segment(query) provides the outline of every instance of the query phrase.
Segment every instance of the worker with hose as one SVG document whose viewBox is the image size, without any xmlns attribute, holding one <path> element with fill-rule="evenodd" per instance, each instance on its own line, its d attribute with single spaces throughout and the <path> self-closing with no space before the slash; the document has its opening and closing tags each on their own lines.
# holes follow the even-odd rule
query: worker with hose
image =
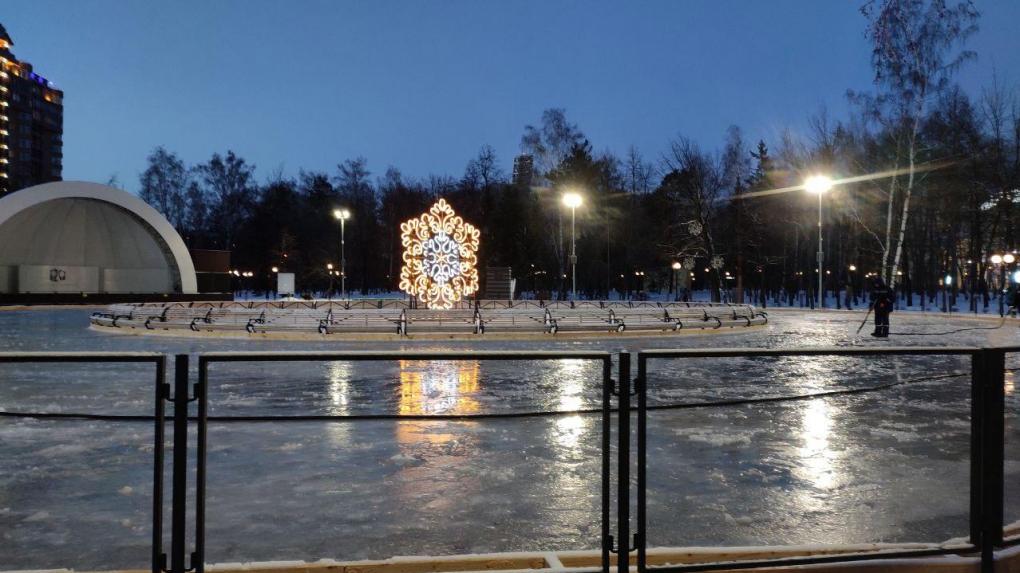
<svg viewBox="0 0 1020 573">
<path fill-rule="evenodd" d="M 871 336 L 885 338 L 889 337 L 889 316 L 893 310 L 894 300 L 894 293 L 885 283 L 881 277 L 876 276 L 873 281 L 870 296 L 871 305 L 875 316 L 875 329 Z"/>
</svg>

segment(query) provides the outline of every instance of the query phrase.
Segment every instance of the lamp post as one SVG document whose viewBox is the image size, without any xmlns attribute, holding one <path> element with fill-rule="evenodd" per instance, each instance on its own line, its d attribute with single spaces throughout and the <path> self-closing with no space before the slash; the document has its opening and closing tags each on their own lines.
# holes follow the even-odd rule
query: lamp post
<svg viewBox="0 0 1020 573">
<path fill-rule="evenodd" d="M 576 266 L 577 262 L 576 247 L 576 208 L 582 204 L 582 198 L 579 194 L 572 192 L 568 192 L 563 195 L 563 204 L 571 209 L 571 250 L 570 261 L 572 269 L 572 289 L 571 299 L 575 301 L 577 297 L 576 288 Z"/>
<path fill-rule="evenodd" d="M 992 255 L 990 259 L 992 263 L 999 266 L 1000 272 L 1000 279 L 998 287 L 999 311 L 1001 317 L 1004 313 L 1004 292 L 1007 286 L 1007 266 L 1015 262 L 1016 258 L 1012 253 L 1007 252 L 1003 255 L 997 254 Z"/>
<path fill-rule="evenodd" d="M 327 263 L 326 268 L 327 268 L 327 272 L 329 279 L 329 283 L 328 298 L 331 299 L 333 295 L 334 288 L 333 283 L 333 269 L 334 267 L 332 263 Z"/>
<path fill-rule="evenodd" d="M 679 272 L 683 265 L 678 261 L 674 261 L 672 264 L 672 268 L 674 272 L 674 301 L 680 301 L 679 280 Z"/>
<path fill-rule="evenodd" d="M 804 185 L 805 190 L 818 196 L 818 244 L 817 261 L 818 283 L 818 300 L 819 308 L 824 307 L 823 272 L 823 257 L 822 210 L 822 195 L 832 188 L 833 182 L 829 177 L 817 175 L 806 179 Z"/>
<path fill-rule="evenodd" d="M 345 283 L 346 279 L 345 240 L 345 222 L 350 216 L 349 210 L 345 209 L 335 209 L 333 212 L 334 217 L 340 221 L 340 266 L 341 288 L 341 299 L 346 300 L 346 287 Z"/>
</svg>

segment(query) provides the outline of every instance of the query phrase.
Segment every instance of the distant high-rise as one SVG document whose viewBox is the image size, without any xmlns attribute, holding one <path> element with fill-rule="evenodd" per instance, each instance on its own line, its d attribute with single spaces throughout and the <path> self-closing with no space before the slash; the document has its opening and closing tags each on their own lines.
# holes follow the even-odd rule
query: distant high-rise
<svg viewBox="0 0 1020 573">
<path fill-rule="evenodd" d="M 512 182 L 515 185 L 526 187 L 532 186 L 534 172 L 533 161 L 533 157 L 528 154 L 521 154 L 514 158 Z"/>
<path fill-rule="evenodd" d="M 62 180 L 62 103 L 63 93 L 45 78 L 35 73 L 31 64 L 18 60 L 10 50 L 14 42 L 0 23 L 0 197 L 16 190 L 43 183 Z"/>
</svg>

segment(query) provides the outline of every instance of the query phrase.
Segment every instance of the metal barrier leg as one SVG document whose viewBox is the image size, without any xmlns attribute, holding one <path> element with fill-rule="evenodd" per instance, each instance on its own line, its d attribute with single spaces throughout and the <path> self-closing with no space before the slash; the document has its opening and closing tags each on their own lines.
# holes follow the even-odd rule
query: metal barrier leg
<svg viewBox="0 0 1020 573">
<path fill-rule="evenodd" d="M 208 362 L 199 357 L 199 378 L 195 388 L 195 396 L 198 402 L 197 446 L 196 459 L 196 513 L 195 536 L 195 551 L 192 556 L 191 564 L 196 573 L 204 573 L 205 557 L 205 518 L 207 449 Z"/>
<path fill-rule="evenodd" d="M 610 553 L 612 549 L 614 539 L 611 533 L 610 519 L 611 489 L 611 412 L 613 385 L 611 359 L 605 359 L 603 364 L 602 413 L 602 438 L 601 495 L 602 499 L 601 514 L 602 521 L 601 528 L 602 537 L 601 548 L 602 561 L 601 566 L 603 573 L 610 573 Z"/>
<path fill-rule="evenodd" d="M 629 573 L 630 533 L 629 523 L 630 481 L 630 353 L 619 353 L 619 371 L 617 391 L 619 408 L 618 421 L 619 426 L 618 441 L 618 551 L 618 573 Z"/>
<path fill-rule="evenodd" d="M 186 573 L 185 555 L 186 551 L 186 509 L 187 487 L 187 444 L 189 391 L 188 384 L 189 356 L 184 354 L 175 356 L 175 376 L 173 401 L 174 405 L 173 478 L 171 528 L 171 573 Z"/>
<path fill-rule="evenodd" d="M 153 521 L 151 567 L 152 573 L 162 573 L 166 567 L 166 556 L 163 552 L 163 516 L 165 455 L 165 401 L 169 399 L 169 386 L 165 381 L 166 357 L 162 356 L 156 364 L 156 373 L 154 415 L 154 463 L 153 486 Z"/>
<path fill-rule="evenodd" d="M 638 399 L 637 422 L 637 516 L 637 520 L 634 544 L 637 550 L 637 567 L 639 573 L 644 573 L 646 569 L 646 477 L 647 473 L 646 462 L 646 428 L 647 424 L 646 361 L 643 357 L 638 357 L 638 374 L 634 381 L 634 392 Z"/>
<path fill-rule="evenodd" d="M 994 549 L 1003 543 L 1004 464 L 1004 379 L 1005 351 L 994 349 L 981 349 L 975 354 L 972 369 L 972 435 L 971 498 L 971 542 L 981 549 L 981 568 L 983 573 L 991 573 L 994 569 Z"/>
</svg>

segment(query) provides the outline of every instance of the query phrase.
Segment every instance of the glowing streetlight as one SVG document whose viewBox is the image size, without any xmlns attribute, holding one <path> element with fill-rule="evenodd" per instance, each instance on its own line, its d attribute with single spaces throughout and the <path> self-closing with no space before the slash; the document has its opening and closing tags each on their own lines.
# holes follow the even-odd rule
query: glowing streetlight
<svg viewBox="0 0 1020 573">
<path fill-rule="evenodd" d="M 992 263 L 997 265 L 1002 263 L 1004 258 L 1000 255 L 996 254 L 991 256 L 991 261 Z"/>
<path fill-rule="evenodd" d="M 573 192 L 569 192 L 564 194 L 562 198 L 563 204 L 571 209 L 571 250 L 570 261 L 572 269 L 572 300 L 576 300 L 577 296 L 576 289 L 576 266 L 577 262 L 576 247 L 576 235 L 575 231 L 576 223 L 576 208 L 580 206 L 583 201 L 581 195 Z"/>
<path fill-rule="evenodd" d="M 1003 262 L 1007 264 L 1011 264 L 1016 260 L 1014 255 L 1010 253 L 1006 253 L 1002 258 Z"/>
<path fill-rule="evenodd" d="M 340 221 L 340 265 L 341 287 L 341 298 L 346 300 L 346 287 L 345 283 L 346 279 L 345 239 L 345 222 L 351 215 L 348 209 L 333 209 L 333 214 L 334 218 Z"/>
<path fill-rule="evenodd" d="M 274 265 L 271 269 L 271 270 L 273 273 L 277 273 L 279 272 L 279 268 L 275 266 Z"/>
<path fill-rule="evenodd" d="M 833 183 L 832 179 L 826 176 L 816 175 L 807 178 L 804 183 L 804 188 L 809 192 L 815 194 L 822 194 L 828 191 L 833 187 Z"/>
<path fill-rule="evenodd" d="M 822 211 L 822 196 L 833 187 L 833 182 L 831 178 L 821 175 L 816 175 L 807 178 L 804 183 L 805 190 L 818 196 L 818 250 L 817 254 L 818 274 L 818 296 L 819 308 L 824 307 L 823 264 L 823 258 Z"/>
<path fill-rule="evenodd" d="M 678 301 L 680 300 L 679 281 L 679 272 L 682 268 L 682 264 L 678 261 L 674 261 L 671 266 L 674 272 L 674 284 L 675 296 L 674 300 Z"/>
</svg>

